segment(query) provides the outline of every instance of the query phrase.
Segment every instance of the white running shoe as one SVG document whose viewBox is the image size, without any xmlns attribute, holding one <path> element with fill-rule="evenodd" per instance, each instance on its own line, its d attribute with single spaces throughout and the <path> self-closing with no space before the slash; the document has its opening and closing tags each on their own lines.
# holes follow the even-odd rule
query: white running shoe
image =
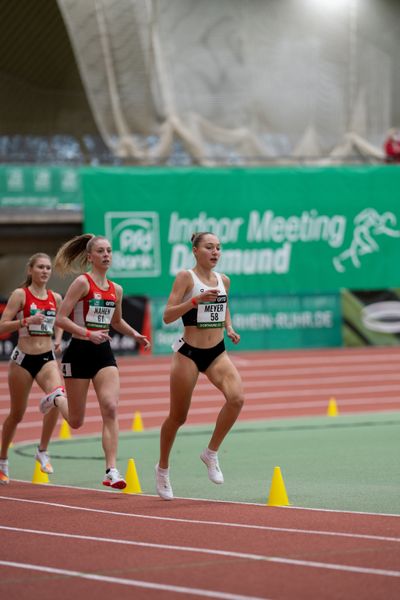
<svg viewBox="0 0 400 600">
<path fill-rule="evenodd" d="M 45 396 L 40 400 L 39 409 L 42 414 L 47 414 L 52 408 L 56 407 L 55 400 L 58 396 L 62 396 L 65 395 L 65 391 L 63 387 L 59 387 L 49 394 Z"/>
<path fill-rule="evenodd" d="M 114 489 L 124 489 L 127 485 L 125 481 L 116 468 L 110 468 L 106 473 L 103 480 L 103 485 L 110 487 Z"/>
<path fill-rule="evenodd" d="M 160 469 L 158 463 L 155 467 L 156 479 L 156 486 L 157 492 L 160 497 L 165 500 L 171 500 L 174 498 L 173 493 L 169 478 L 169 469 Z"/>
<path fill-rule="evenodd" d="M 219 465 L 218 457 L 216 454 L 213 458 L 208 454 L 207 449 L 204 449 L 200 456 L 201 459 L 207 467 L 208 471 L 208 476 L 211 481 L 216 484 L 224 484 L 224 477 Z"/>
<path fill-rule="evenodd" d="M 49 474 L 53 474 L 54 470 L 51 464 L 49 456 L 47 452 L 45 451 L 40 451 L 38 446 L 35 456 L 35 460 L 39 462 L 40 464 L 40 468 L 41 472 Z"/>
<path fill-rule="evenodd" d="M 10 484 L 9 483 L 9 476 L 8 459 L 1 459 L 0 462 L 0 485 Z"/>
</svg>

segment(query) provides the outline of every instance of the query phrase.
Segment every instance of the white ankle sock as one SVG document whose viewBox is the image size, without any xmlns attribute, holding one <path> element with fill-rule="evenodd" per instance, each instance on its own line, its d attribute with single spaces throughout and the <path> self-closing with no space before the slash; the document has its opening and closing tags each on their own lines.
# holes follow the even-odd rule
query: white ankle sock
<svg viewBox="0 0 400 600">
<path fill-rule="evenodd" d="M 217 451 L 213 451 L 208 448 L 206 448 L 206 453 L 209 457 L 210 458 L 216 458 L 218 454 L 218 452 Z"/>
<path fill-rule="evenodd" d="M 164 475 L 168 475 L 169 473 L 169 467 L 164 469 L 165 468 L 162 468 L 157 465 L 157 469 L 160 474 Z"/>
</svg>

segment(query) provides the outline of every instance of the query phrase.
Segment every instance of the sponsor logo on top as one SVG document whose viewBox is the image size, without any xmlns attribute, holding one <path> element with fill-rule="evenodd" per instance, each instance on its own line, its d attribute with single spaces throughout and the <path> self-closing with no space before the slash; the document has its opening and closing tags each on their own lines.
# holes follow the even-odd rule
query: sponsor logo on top
<svg viewBox="0 0 400 600">
<path fill-rule="evenodd" d="M 158 277 L 161 273 L 159 221 L 158 213 L 141 211 L 132 212 L 105 212 L 105 232 L 112 245 L 113 251 L 113 260 L 110 275 L 116 277 L 132 278 L 143 277 Z"/>
</svg>

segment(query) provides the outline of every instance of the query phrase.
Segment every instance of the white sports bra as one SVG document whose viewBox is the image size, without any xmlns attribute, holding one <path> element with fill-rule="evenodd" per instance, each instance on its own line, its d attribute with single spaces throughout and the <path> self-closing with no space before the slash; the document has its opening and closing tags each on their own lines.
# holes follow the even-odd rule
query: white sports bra
<svg viewBox="0 0 400 600">
<path fill-rule="evenodd" d="M 190 310 L 182 316 L 184 326 L 196 326 L 199 328 L 219 328 L 224 327 L 226 318 L 227 296 L 226 290 L 220 273 L 214 272 L 217 278 L 217 286 L 210 286 L 203 283 L 192 269 L 187 271 L 192 275 L 193 283 L 193 288 L 183 297 L 183 303 L 193 297 L 198 296 L 206 290 L 218 288 L 219 294 L 215 302 L 209 302 L 199 303 L 197 307 Z"/>
</svg>

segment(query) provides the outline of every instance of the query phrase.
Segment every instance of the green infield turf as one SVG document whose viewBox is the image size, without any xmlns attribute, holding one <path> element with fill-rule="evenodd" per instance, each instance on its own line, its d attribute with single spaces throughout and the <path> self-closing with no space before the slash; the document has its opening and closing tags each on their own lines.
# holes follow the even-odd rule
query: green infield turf
<svg viewBox="0 0 400 600">
<path fill-rule="evenodd" d="M 400 412 L 325 417 L 239 422 L 227 437 L 219 453 L 225 484 L 218 486 L 208 480 L 206 469 L 198 455 L 207 444 L 211 431 L 211 426 L 194 427 L 186 426 L 181 429 L 177 437 L 171 458 L 171 480 L 175 496 L 256 503 L 267 503 L 274 467 L 279 466 L 291 506 L 400 514 Z M 104 457 L 99 436 L 84 438 L 75 435 L 71 440 L 53 440 L 50 451 L 55 472 L 50 478 L 52 483 L 91 488 L 105 489 L 101 484 L 104 471 Z M 142 432 L 121 433 L 118 466 L 123 475 L 126 471 L 129 459 L 133 458 L 143 493 L 154 494 L 154 466 L 158 458 L 159 430 L 146 430 Z M 34 468 L 35 445 L 17 445 L 10 450 L 10 478 L 31 481 Z"/>
</svg>

